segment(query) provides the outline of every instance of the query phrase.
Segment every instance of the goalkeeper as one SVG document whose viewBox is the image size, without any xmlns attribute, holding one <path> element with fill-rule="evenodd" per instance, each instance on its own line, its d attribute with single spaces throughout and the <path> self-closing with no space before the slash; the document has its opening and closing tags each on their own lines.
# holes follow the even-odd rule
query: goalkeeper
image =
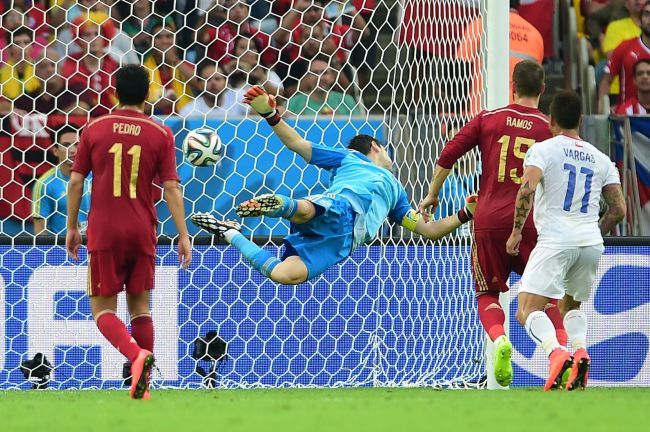
<svg viewBox="0 0 650 432">
<path fill-rule="evenodd" d="M 282 119 L 276 108 L 275 98 L 256 85 L 245 94 L 245 102 L 264 117 L 285 146 L 298 154 L 308 163 L 331 171 L 330 186 L 323 194 L 309 196 L 299 200 L 280 195 L 261 195 L 237 205 L 236 212 L 240 217 L 281 217 L 291 221 L 291 232 L 284 240 L 284 255 L 281 260 L 252 242 L 240 233 L 240 225 L 233 221 L 220 221 L 205 212 L 192 215 L 192 221 L 198 226 L 224 239 L 242 253 L 258 271 L 275 282 L 286 284 L 298 284 L 318 276 L 331 267 L 347 258 L 360 245 L 374 238 L 387 217 L 407 229 L 430 239 L 439 239 L 470 220 L 475 207 L 475 196 L 469 197 L 467 205 L 456 214 L 440 220 L 425 222 L 416 211 L 411 208 L 405 190 L 391 172 L 392 162 L 384 146 L 368 135 L 360 135 L 351 139 L 347 149 L 336 149 L 310 143 L 304 139 Z"/>
</svg>

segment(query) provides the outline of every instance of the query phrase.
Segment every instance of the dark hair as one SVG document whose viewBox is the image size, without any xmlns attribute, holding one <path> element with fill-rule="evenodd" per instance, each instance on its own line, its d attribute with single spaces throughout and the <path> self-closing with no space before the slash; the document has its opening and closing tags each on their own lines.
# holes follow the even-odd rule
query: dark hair
<svg viewBox="0 0 650 432">
<path fill-rule="evenodd" d="M 220 72 L 224 75 L 226 75 L 224 72 L 223 68 L 214 60 L 210 58 L 206 58 L 201 61 L 201 63 L 200 61 L 196 67 L 196 76 L 200 77 L 204 69 L 211 66 L 215 68 L 215 70 Z"/>
<path fill-rule="evenodd" d="M 520 0 L 510 0 L 510 9 L 518 9 L 520 6 Z"/>
<path fill-rule="evenodd" d="M 382 145 L 380 141 L 373 137 L 365 134 L 361 134 L 356 136 L 351 139 L 347 147 L 350 150 L 355 150 L 367 156 L 370 152 L 372 147 L 372 143 L 375 142 L 380 145 Z"/>
<path fill-rule="evenodd" d="M 150 34 L 155 37 L 157 33 L 164 29 L 167 29 L 176 34 L 177 29 L 174 21 L 172 17 L 168 15 L 163 18 L 157 17 L 155 22 L 151 26 L 150 30 Z"/>
<path fill-rule="evenodd" d="M 242 35 L 240 34 L 235 37 L 232 41 L 233 50 L 234 49 L 239 41 L 239 40 L 243 39 L 248 40 L 248 41 L 253 43 L 258 54 L 261 54 L 264 48 L 263 46 L 257 37 L 250 35 L 252 36 L 246 35 Z M 250 42 L 249 45 L 250 47 Z"/>
<path fill-rule="evenodd" d="M 539 96 L 543 89 L 545 78 L 545 73 L 543 67 L 534 61 L 530 60 L 524 60 L 516 64 L 513 73 L 513 86 L 518 96 L 529 97 Z"/>
<path fill-rule="evenodd" d="M 636 75 L 638 65 L 643 64 L 641 63 L 649 64 L 650 66 L 650 59 L 646 58 L 641 58 L 640 60 L 636 61 L 633 67 L 633 74 Z"/>
<path fill-rule="evenodd" d="M 6 36 L 6 40 L 7 44 L 8 44 L 12 43 L 15 37 L 20 35 L 25 34 L 29 36 L 31 41 L 35 40 L 34 39 L 34 32 L 31 28 L 23 26 L 24 27 L 19 27 L 14 30 L 11 32 L 7 32 L 5 38 Z"/>
<path fill-rule="evenodd" d="M 115 86 L 118 99 L 122 105 L 139 105 L 145 102 L 150 84 L 149 74 L 143 66 L 137 65 L 126 65 L 117 70 L 115 74 Z"/>
<path fill-rule="evenodd" d="M 580 121 L 582 114 L 582 101 L 579 94 L 572 90 L 562 90 L 554 96 L 550 106 L 550 114 L 554 122 L 561 128 L 567 130 L 579 128 Z"/>
<path fill-rule="evenodd" d="M 51 130 L 51 137 L 54 145 L 59 145 L 61 136 L 67 133 L 81 134 L 81 128 L 67 123 L 63 123 L 63 124 Z"/>
</svg>

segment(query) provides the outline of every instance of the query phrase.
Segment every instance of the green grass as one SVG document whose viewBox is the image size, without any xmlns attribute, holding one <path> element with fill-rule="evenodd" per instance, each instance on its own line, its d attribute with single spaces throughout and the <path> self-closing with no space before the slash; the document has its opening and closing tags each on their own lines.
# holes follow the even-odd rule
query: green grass
<svg viewBox="0 0 650 432">
<path fill-rule="evenodd" d="M 213 432 L 254 431 L 325 431 L 332 432 L 355 431 L 498 431 L 609 431 L 650 430 L 650 389 L 613 389 L 591 388 L 586 391 L 544 393 L 540 388 L 503 391 L 450 390 L 438 391 L 431 389 L 346 388 L 342 389 L 201 390 L 154 390 L 151 401 L 131 401 L 127 391 L 0 391 L 0 432 L 95 431 L 99 432 L 158 431 L 192 432 L 203 430 Z"/>
</svg>

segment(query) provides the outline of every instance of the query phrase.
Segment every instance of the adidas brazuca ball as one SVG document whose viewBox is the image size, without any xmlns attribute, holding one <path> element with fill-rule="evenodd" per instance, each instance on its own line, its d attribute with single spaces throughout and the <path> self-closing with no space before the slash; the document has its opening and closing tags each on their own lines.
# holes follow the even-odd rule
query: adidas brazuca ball
<svg viewBox="0 0 650 432">
<path fill-rule="evenodd" d="M 183 140 L 182 147 L 183 154 L 185 158 L 190 164 L 201 167 L 215 165 L 222 157 L 225 149 L 218 135 L 214 130 L 207 128 L 201 128 L 190 131 Z"/>
</svg>

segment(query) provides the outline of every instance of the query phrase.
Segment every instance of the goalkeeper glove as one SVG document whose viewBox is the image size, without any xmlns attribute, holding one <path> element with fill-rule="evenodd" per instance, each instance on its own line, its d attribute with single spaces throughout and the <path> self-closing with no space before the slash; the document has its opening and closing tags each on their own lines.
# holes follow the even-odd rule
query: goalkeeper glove
<svg viewBox="0 0 650 432">
<path fill-rule="evenodd" d="M 268 94 L 264 89 L 259 86 L 254 86 L 245 93 L 244 101 L 243 102 L 249 105 L 260 115 L 268 121 L 269 125 L 274 126 L 282 119 L 277 109 L 277 103 L 274 96 Z"/>
</svg>

